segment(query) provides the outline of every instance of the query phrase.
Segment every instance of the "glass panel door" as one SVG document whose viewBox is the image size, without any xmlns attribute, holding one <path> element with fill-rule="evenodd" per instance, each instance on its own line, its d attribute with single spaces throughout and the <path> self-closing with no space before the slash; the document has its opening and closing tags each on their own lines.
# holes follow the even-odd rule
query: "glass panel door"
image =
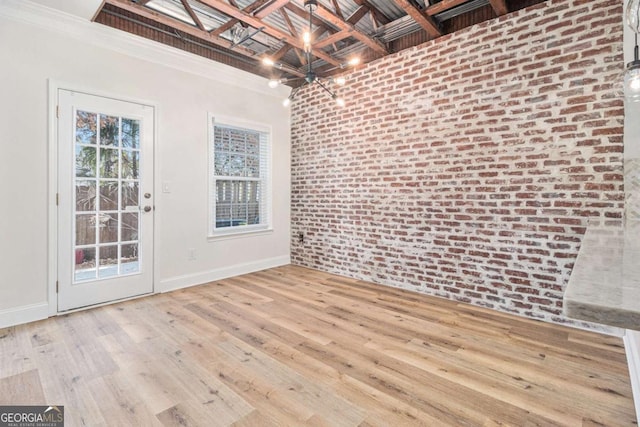
<svg viewBox="0 0 640 427">
<path fill-rule="evenodd" d="M 59 285 L 58 305 L 59 311 L 95 304 L 150 292 L 153 288 L 152 277 L 153 202 L 152 198 L 153 178 L 153 107 L 80 93 L 60 90 L 58 130 L 59 166 L 58 180 L 59 190 Z"/>
</svg>

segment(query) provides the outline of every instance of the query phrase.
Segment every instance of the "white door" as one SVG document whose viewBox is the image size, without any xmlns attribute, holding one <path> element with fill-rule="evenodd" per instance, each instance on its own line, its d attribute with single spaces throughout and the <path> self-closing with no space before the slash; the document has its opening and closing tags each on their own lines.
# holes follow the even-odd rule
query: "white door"
<svg viewBox="0 0 640 427">
<path fill-rule="evenodd" d="M 58 312 L 153 292 L 153 178 L 154 112 L 153 107 L 59 89 L 58 99 Z"/>
</svg>

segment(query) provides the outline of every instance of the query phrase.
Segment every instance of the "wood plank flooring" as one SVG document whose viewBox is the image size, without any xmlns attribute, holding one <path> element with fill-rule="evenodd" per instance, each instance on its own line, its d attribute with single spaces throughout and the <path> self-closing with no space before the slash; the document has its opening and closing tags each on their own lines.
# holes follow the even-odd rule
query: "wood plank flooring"
<svg viewBox="0 0 640 427">
<path fill-rule="evenodd" d="M 0 330 L 0 404 L 64 404 L 68 426 L 449 426 L 637 426 L 622 339 L 530 320 L 292 266 L 287 266 L 178 291 L 84 311 L 25 325 Z"/>
</svg>

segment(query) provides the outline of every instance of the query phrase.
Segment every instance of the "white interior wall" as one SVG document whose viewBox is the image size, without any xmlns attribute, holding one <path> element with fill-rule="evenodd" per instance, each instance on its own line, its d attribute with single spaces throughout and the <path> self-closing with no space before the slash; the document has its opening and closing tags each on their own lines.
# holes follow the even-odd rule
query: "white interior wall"
<svg viewBox="0 0 640 427">
<path fill-rule="evenodd" d="M 0 6 L 0 168 L 0 326 L 42 317 L 42 310 L 28 310 L 47 306 L 48 297 L 48 213 L 50 208 L 48 158 L 48 84 L 50 80 L 63 85 L 156 104 L 156 190 L 162 182 L 169 182 L 171 193 L 156 193 L 156 275 L 155 280 L 156 292 L 191 285 L 289 262 L 290 147 L 289 112 L 282 108 L 283 90 L 273 91 L 266 87 L 266 80 L 201 58 L 160 47 L 121 32 L 52 11 L 29 6 L 27 11 L 23 2 L 10 1 Z M 208 202 L 208 149 L 207 112 L 265 124 L 272 127 L 273 153 L 273 232 L 257 236 L 211 241 L 207 240 Z M 123 53 L 122 45 L 141 43 L 138 56 L 147 57 L 154 51 L 153 61 Z M 196 249 L 196 260 L 188 261 L 188 248 Z M 117 51 L 102 46 L 105 40 L 119 47 Z M 158 64 L 165 60 L 175 63 L 177 68 Z M 183 70 L 193 69 L 195 74 Z"/>
<path fill-rule="evenodd" d="M 640 158 L 640 121 L 636 119 L 628 119 L 640 117 L 640 103 L 627 103 L 625 105 L 625 128 L 624 132 L 625 142 L 625 159 L 636 158 Z M 634 34 L 627 24 L 625 19 L 624 24 L 624 56 L 625 64 L 634 60 Z M 629 1 L 625 1 L 625 11 Z"/>
</svg>

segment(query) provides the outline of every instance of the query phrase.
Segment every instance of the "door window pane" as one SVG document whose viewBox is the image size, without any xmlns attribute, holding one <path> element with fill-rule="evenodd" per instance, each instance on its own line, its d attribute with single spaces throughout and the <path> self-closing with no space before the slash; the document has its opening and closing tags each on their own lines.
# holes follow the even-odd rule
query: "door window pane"
<svg viewBox="0 0 640 427">
<path fill-rule="evenodd" d="M 78 111 L 76 115 L 76 144 L 96 145 L 97 137 L 96 114 L 82 111 Z"/>
<path fill-rule="evenodd" d="M 122 244 L 121 247 L 121 254 L 120 258 L 121 270 L 121 274 L 130 274 L 134 273 L 139 272 L 138 244 Z"/>
<path fill-rule="evenodd" d="M 121 241 L 134 241 L 138 239 L 139 215 L 138 213 L 122 213 L 121 230 Z"/>
<path fill-rule="evenodd" d="M 111 245 L 109 246 L 103 246 L 99 247 L 98 277 L 103 278 L 110 277 L 118 275 L 118 245 Z"/>
<path fill-rule="evenodd" d="M 97 165 L 97 150 L 95 147 L 81 146 L 76 146 L 75 175 L 77 177 L 96 177 Z"/>
<path fill-rule="evenodd" d="M 100 144 L 104 146 L 119 146 L 119 118 L 114 116 L 100 115 Z"/>
<path fill-rule="evenodd" d="M 105 211 L 118 210 L 118 181 L 100 181 L 100 210 Z"/>
<path fill-rule="evenodd" d="M 140 122 L 137 120 L 122 118 L 122 147 L 125 148 L 140 149 Z"/>
<path fill-rule="evenodd" d="M 123 182 L 121 187 L 122 191 L 122 209 L 125 210 L 129 207 L 137 207 L 139 204 L 139 189 L 138 182 Z"/>
<path fill-rule="evenodd" d="M 99 243 L 113 243 L 118 241 L 118 213 L 101 213 L 98 217 L 100 223 L 99 230 Z"/>
<path fill-rule="evenodd" d="M 82 245 L 91 245 L 96 243 L 96 214 L 77 214 L 75 218 L 76 242 L 75 244 L 79 246 Z"/>
<path fill-rule="evenodd" d="M 75 185 L 76 189 L 76 212 L 90 211 L 94 211 L 96 208 L 96 182 L 94 181 L 77 180 Z"/>
<path fill-rule="evenodd" d="M 139 179 L 140 168 L 139 167 L 139 151 L 122 150 L 122 179 Z"/>
<path fill-rule="evenodd" d="M 92 247 L 90 248 L 76 248 L 74 254 L 75 258 L 74 277 L 74 281 L 88 280 L 96 278 L 96 259 L 95 255 L 96 249 Z"/>
<path fill-rule="evenodd" d="M 118 154 L 119 150 L 115 149 L 107 148 L 101 148 L 100 153 L 100 165 L 99 169 L 101 178 L 112 178 L 117 179 L 119 174 L 118 159 Z"/>
</svg>

